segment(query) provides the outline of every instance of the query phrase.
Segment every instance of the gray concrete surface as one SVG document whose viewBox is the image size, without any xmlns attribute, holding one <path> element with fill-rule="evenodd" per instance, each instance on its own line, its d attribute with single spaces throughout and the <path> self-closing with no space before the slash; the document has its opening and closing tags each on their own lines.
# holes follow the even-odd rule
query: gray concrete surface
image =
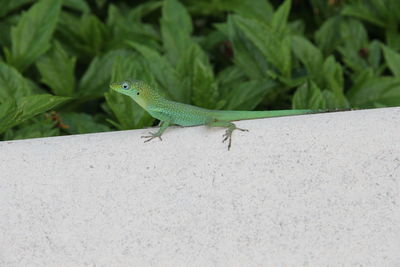
<svg viewBox="0 0 400 267">
<path fill-rule="evenodd" d="M 246 121 L 238 122 L 239 127 L 247 128 L 251 132 L 235 132 L 232 150 L 228 152 L 225 145 L 221 143 L 223 130 L 203 127 L 167 129 L 162 142 L 158 140 L 144 144 L 140 136 L 149 130 L 141 130 L 26 140 L 0 143 L 0 266 L 225 266 L 400 266 L 400 108 L 391 108 Z"/>
</svg>

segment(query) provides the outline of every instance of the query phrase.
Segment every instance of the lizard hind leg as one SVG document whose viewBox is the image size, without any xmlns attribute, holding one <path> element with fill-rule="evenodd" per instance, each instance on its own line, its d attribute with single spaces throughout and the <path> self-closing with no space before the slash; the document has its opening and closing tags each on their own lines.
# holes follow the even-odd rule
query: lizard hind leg
<svg viewBox="0 0 400 267">
<path fill-rule="evenodd" d="M 247 129 L 237 128 L 235 124 L 229 121 L 221 121 L 214 119 L 215 120 L 211 120 L 205 124 L 208 126 L 213 127 L 225 127 L 227 128 L 225 133 L 223 136 L 223 140 L 222 142 L 228 141 L 228 149 L 229 151 L 232 143 L 232 134 L 234 130 L 247 131 L 249 131 Z"/>
</svg>

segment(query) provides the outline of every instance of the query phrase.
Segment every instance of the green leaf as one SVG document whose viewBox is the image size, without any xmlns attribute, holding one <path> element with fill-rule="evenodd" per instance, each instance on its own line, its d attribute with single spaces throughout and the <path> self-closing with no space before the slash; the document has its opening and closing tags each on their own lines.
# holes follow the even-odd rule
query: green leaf
<svg viewBox="0 0 400 267">
<path fill-rule="evenodd" d="M 323 62 L 323 56 L 320 50 L 317 48 L 309 41 L 305 38 L 301 36 L 292 36 L 291 41 L 292 39 L 292 48 L 295 55 L 303 64 L 306 68 L 312 80 L 316 81 L 319 85 L 322 83 L 321 66 Z"/>
<path fill-rule="evenodd" d="M 218 94 L 217 85 L 214 79 L 214 75 L 212 67 L 207 56 L 200 46 L 195 43 L 193 43 L 182 55 L 177 67 L 178 77 L 181 83 L 181 90 L 184 94 L 185 102 L 188 103 L 192 102 L 196 105 L 207 108 L 216 108 L 217 104 L 217 98 Z"/>
<path fill-rule="evenodd" d="M 4 101 L 11 98 L 16 99 L 32 94 L 32 90 L 28 82 L 17 70 L 3 62 L 0 61 L 0 102 Z"/>
<path fill-rule="evenodd" d="M 159 43 L 160 39 L 159 34 L 152 25 L 143 23 L 141 21 L 141 17 L 147 13 L 162 5 L 160 2 L 147 2 L 149 3 L 144 3 L 129 11 L 124 13 L 122 10 L 111 4 L 108 10 L 107 26 L 111 32 L 110 34 L 112 35 L 108 41 L 108 48 L 111 49 L 126 48 L 127 44 L 127 41 L 133 41 L 157 50 L 162 49 Z"/>
<path fill-rule="evenodd" d="M 97 17 L 88 13 L 84 13 L 80 18 L 67 12 L 61 12 L 60 21 L 57 30 L 58 38 L 63 45 L 78 55 L 81 61 L 89 61 L 92 57 L 99 56 L 104 52 L 108 51 L 108 49 L 113 42 L 113 38 L 111 30 L 108 25 L 105 24 Z"/>
<path fill-rule="evenodd" d="M 87 55 L 94 56 L 100 55 L 105 49 L 107 43 L 110 37 L 109 32 L 106 25 L 99 20 L 95 15 L 84 14 L 81 19 L 80 26 L 80 37 L 84 45 L 82 48 Z"/>
<path fill-rule="evenodd" d="M 375 40 L 371 42 L 368 47 L 368 56 L 367 61 L 371 67 L 375 70 L 377 74 L 380 74 L 381 73 L 383 68 L 381 60 L 382 58 L 381 54 L 382 49 L 381 44 L 379 41 Z"/>
<path fill-rule="evenodd" d="M 332 91 L 339 94 L 343 92 L 343 82 L 344 84 L 343 72 L 340 64 L 338 64 L 333 56 L 329 56 L 325 61 L 323 64 L 322 70 L 324 74 L 324 77 L 328 85 L 327 87 Z"/>
<path fill-rule="evenodd" d="M 277 89 L 277 82 L 269 79 L 265 79 L 263 80 L 254 80 L 234 85 L 230 92 L 227 95 L 225 99 L 226 103 L 223 109 L 234 110 L 253 110 L 264 98 L 268 94 Z"/>
<path fill-rule="evenodd" d="M 4 140 L 15 140 L 33 138 L 47 137 L 60 135 L 60 130 L 56 127 L 56 122 L 50 118 L 45 116 L 39 116 L 41 117 L 36 117 L 21 124 L 16 128 L 9 129 L 5 132 L 4 136 Z"/>
<path fill-rule="evenodd" d="M 273 30 L 276 32 L 282 33 L 286 30 L 287 22 L 291 6 L 291 0 L 285 0 L 285 2 L 279 6 L 279 7 L 275 12 L 272 18 L 272 22 L 271 22 Z"/>
<path fill-rule="evenodd" d="M 384 27 L 386 23 L 384 18 L 381 17 L 374 6 L 371 1 L 361 1 L 357 0 L 355 1 L 354 1 L 350 4 L 346 5 L 342 12 L 343 15 L 352 16 L 365 20 L 369 22 L 378 26 Z"/>
<path fill-rule="evenodd" d="M 258 48 L 253 44 L 237 26 L 234 21 L 235 21 L 235 16 L 229 16 L 227 25 L 218 25 L 218 29 L 222 32 L 227 31 L 229 39 L 232 44 L 233 48 L 235 65 L 239 66 L 242 70 L 249 78 L 254 79 L 262 79 L 266 74 L 269 69 L 269 64 Z"/>
<path fill-rule="evenodd" d="M 97 0 L 95 1 L 98 8 L 101 8 L 105 5 L 106 1 L 107 0 Z"/>
<path fill-rule="evenodd" d="M 365 28 L 359 21 L 353 20 L 347 20 L 341 24 L 341 31 L 342 45 L 337 49 L 341 54 L 346 65 L 356 72 L 358 72 L 368 67 L 368 63 L 364 57 L 363 59 L 362 52 L 368 49 L 368 42 L 367 33 Z"/>
<path fill-rule="evenodd" d="M 397 23 L 394 23 L 392 27 L 392 25 L 386 29 L 386 41 L 388 46 L 396 50 L 400 50 L 400 33 L 397 29 Z"/>
<path fill-rule="evenodd" d="M 36 63 L 39 71 L 42 77 L 42 82 L 49 86 L 49 87 L 54 94 L 61 96 L 72 96 L 74 92 L 75 84 L 75 77 L 74 73 L 76 60 L 76 57 L 72 57 L 69 55 L 67 53 L 58 42 L 55 42 L 52 49 L 46 54 L 39 59 Z"/>
<path fill-rule="evenodd" d="M 7 47 L 11 46 L 11 37 L 10 35 L 12 26 L 16 24 L 19 20 L 20 19 L 20 15 L 18 14 L 14 15 L 11 15 L 1 19 L 0 26 L 0 46 L 3 47 Z M 2 56 L 0 56 L 0 61 L 2 58 Z"/>
<path fill-rule="evenodd" d="M 0 0 L 0 18 L 5 16 L 6 15 L 10 12 L 17 9 L 21 6 L 25 4 L 34 1 L 32 0 Z"/>
<path fill-rule="evenodd" d="M 68 101 L 71 98 L 54 96 L 47 94 L 37 95 L 28 96 L 20 98 L 17 102 L 11 99 L 4 102 L 0 105 L 0 133 L 1 133 L 8 129 L 21 123 L 26 120 L 31 118 L 39 114 L 49 110 L 64 102 Z"/>
<path fill-rule="evenodd" d="M 347 95 L 350 102 L 352 106 L 368 108 L 368 107 L 383 106 L 396 106 L 400 105 L 400 81 L 398 78 L 390 77 L 373 77 L 369 79 L 359 79 L 350 90 Z"/>
<path fill-rule="evenodd" d="M 340 8 L 343 2 L 332 0 L 327 1 L 325 0 L 309 0 L 311 6 L 307 9 L 313 10 L 313 17 L 312 19 L 319 23 L 322 19 L 330 17 L 336 13 L 337 13 L 338 9 L 340 10 Z"/>
<path fill-rule="evenodd" d="M 342 17 L 338 16 L 334 16 L 324 21 L 324 22 L 321 26 L 315 33 L 315 39 L 318 46 L 325 54 L 331 54 L 337 47 L 340 43 L 341 41 L 340 26 L 342 21 Z"/>
<path fill-rule="evenodd" d="M 93 59 L 88 67 L 79 83 L 79 91 L 78 95 L 91 98 L 101 97 L 108 90 L 111 77 L 112 70 L 114 62 L 117 57 L 123 57 L 131 53 L 126 50 L 120 50 L 113 50 L 109 52 L 102 56 L 98 56 Z"/>
<path fill-rule="evenodd" d="M 23 121 L 39 114 L 52 109 L 57 106 L 70 100 L 72 98 L 66 97 L 55 96 L 48 94 L 43 94 L 39 95 L 34 95 L 21 98 L 17 101 L 18 107 L 22 112 L 21 117 L 20 115 L 19 121 Z"/>
<path fill-rule="evenodd" d="M 343 71 L 341 65 L 334 60 L 336 59 L 332 56 L 329 56 L 323 64 L 322 70 L 323 74 L 324 82 L 324 87 L 332 92 L 332 96 L 333 97 L 329 96 L 330 100 L 327 106 L 330 108 L 334 107 L 335 108 L 343 108 L 348 107 L 348 102 L 343 92 L 344 90 L 344 82 Z"/>
<path fill-rule="evenodd" d="M 15 122 L 20 115 L 21 115 L 21 111 L 18 109 L 16 101 L 13 99 L 8 99 L 0 103 L 0 133 L 1 133 L 15 125 Z"/>
<path fill-rule="evenodd" d="M 175 66 L 178 61 L 181 54 L 189 45 L 192 41 L 190 38 L 193 28 L 190 16 L 186 9 L 179 1 L 175 0 L 164 0 L 162 8 L 162 15 L 160 23 L 161 25 L 161 31 L 164 47 L 168 57 L 169 61 Z"/>
<path fill-rule="evenodd" d="M 47 51 L 50 47 L 50 39 L 56 26 L 61 6 L 61 0 L 41 0 L 33 5 L 27 12 L 23 14 L 17 26 L 13 27 L 11 31 L 11 37 L 12 43 L 11 52 L 6 48 L 5 53 L 8 62 L 22 72 L 33 63 L 36 59 Z"/>
<path fill-rule="evenodd" d="M 380 27 L 390 27 L 397 22 L 397 24 L 400 20 L 400 16 L 398 10 L 400 9 L 400 5 L 399 1 L 395 0 L 384 0 L 380 1 L 370 0 L 353 0 L 346 5 L 342 12 L 344 15 L 353 16 L 371 23 L 376 25 Z"/>
<path fill-rule="evenodd" d="M 104 132 L 112 130 L 106 125 L 96 121 L 93 116 L 85 113 L 67 112 L 60 114 L 61 122 L 65 131 L 70 134 L 82 134 L 89 133 Z"/>
<path fill-rule="evenodd" d="M 256 18 L 263 21 L 269 21 L 273 14 L 273 7 L 268 1 L 264 0 L 245 0 L 247 1 L 239 0 L 234 1 L 230 0 L 222 1 L 222 7 L 220 8 L 227 10 L 231 10 L 240 15 L 244 17 L 252 18 Z"/>
<path fill-rule="evenodd" d="M 210 65 L 204 62 L 197 57 L 194 61 L 193 69 L 192 86 L 192 102 L 196 105 L 201 107 L 208 108 L 212 109 L 217 107 L 218 93 L 217 84 L 214 79 L 214 74 L 212 69 Z"/>
<path fill-rule="evenodd" d="M 325 104 L 324 109 L 332 110 L 336 110 L 342 108 L 348 108 L 349 106 L 346 99 L 346 105 L 341 104 L 340 101 L 341 101 L 332 91 L 324 90 L 323 89 L 322 94 L 324 101 Z"/>
<path fill-rule="evenodd" d="M 149 2 L 145 2 L 140 4 L 136 6 L 133 9 L 129 10 L 128 16 L 134 21 L 140 22 L 144 16 L 145 16 L 159 8 L 162 7 L 163 2 L 161 1 L 151 1 Z"/>
<path fill-rule="evenodd" d="M 68 8 L 74 9 L 81 12 L 86 13 L 90 12 L 90 8 L 88 4 L 85 0 L 63 0 L 63 6 L 70 7 Z"/>
<path fill-rule="evenodd" d="M 266 24 L 263 24 L 255 20 L 242 18 L 235 16 L 235 24 L 241 29 L 248 39 L 252 41 L 254 45 L 258 48 L 268 61 L 274 65 L 280 72 L 283 77 L 290 78 L 291 74 L 291 43 L 289 35 L 283 35 L 275 32 L 271 27 Z"/>
<path fill-rule="evenodd" d="M 78 54 L 82 56 L 84 48 L 83 40 L 80 36 L 81 17 L 75 15 L 65 11 L 61 11 L 59 18 L 59 22 L 57 26 L 57 30 L 56 32 L 57 36 L 57 40 L 65 46 L 69 48 L 69 50 L 74 52 L 74 54 Z"/>
<path fill-rule="evenodd" d="M 365 27 L 360 21 L 353 19 L 346 19 L 341 21 L 343 22 L 340 24 L 340 28 L 341 40 L 346 49 L 352 48 L 353 50 L 358 51 L 362 48 L 364 48 L 368 42 L 368 35 Z"/>
<path fill-rule="evenodd" d="M 233 87 L 238 85 L 246 81 L 246 77 L 243 72 L 238 66 L 234 65 L 226 68 L 217 74 L 217 76 L 216 80 L 217 80 L 221 99 L 225 100 L 227 95 L 232 89 Z"/>
<path fill-rule="evenodd" d="M 336 49 L 338 49 L 346 59 L 350 66 L 360 67 L 358 65 L 362 64 L 362 59 L 359 59 L 359 51 L 367 46 L 368 40 L 367 32 L 364 26 L 360 21 L 350 18 L 346 18 L 339 16 L 335 16 L 325 21 L 325 22 L 315 34 L 315 38 L 318 45 L 324 53 L 331 54 Z"/>
<path fill-rule="evenodd" d="M 391 71 L 396 77 L 400 77 L 400 54 L 389 47 L 383 44 L 382 43 L 382 47 L 384 54 L 385 59 L 388 66 Z"/>
<path fill-rule="evenodd" d="M 304 84 L 300 87 L 298 88 L 293 97 L 292 106 L 293 104 L 293 109 L 321 109 L 325 108 L 326 105 L 325 100 L 321 91 L 314 82 L 311 81 Z"/>
</svg>

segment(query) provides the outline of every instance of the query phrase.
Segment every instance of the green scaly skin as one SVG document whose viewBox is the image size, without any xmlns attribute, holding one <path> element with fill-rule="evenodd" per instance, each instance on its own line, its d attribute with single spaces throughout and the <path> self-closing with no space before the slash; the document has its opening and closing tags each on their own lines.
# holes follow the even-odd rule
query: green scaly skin
<svg viewBox="0 0 400 267">
<path fill-rule="evenodd" d="M 190 126 L 204 125 L 212 127 L 223 127 L 227 128 L 226 132 L 223 137 L 223 142 L 228 141 L 228 150 L 230 149 L 232 140 L 232 134 L 233 130 L 248 131 L 245 129 L 238 128 L 232 121 L 251 119 L 275 117 L 283 116 L 300 115 L 322 112 L 315 110 L 291 110 L 257 111 L 237 111 L 211 110 L 172 101 L 166 99 L 159 94 L 145 82 L 134 80 L 127 80 L 120 82 L 115 82 L 110 84 L 110 88 L 118 92 L 129 96 L 143 108 L 153 117 L 160 120 L 160 129 L 155 133 L 149 133 L 149 136 L 141 136 L 147 138 L 146 142 L 158 137 L 161 141 L 161 136 L 166 129 L 171 125 Z"/>
</svg>

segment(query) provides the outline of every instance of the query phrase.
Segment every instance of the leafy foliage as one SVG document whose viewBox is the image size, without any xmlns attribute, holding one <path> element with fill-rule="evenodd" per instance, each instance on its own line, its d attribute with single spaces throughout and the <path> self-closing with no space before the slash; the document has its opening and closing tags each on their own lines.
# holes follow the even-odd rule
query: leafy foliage
<svg viewBox="0 0 400 267">
<path fill-rule="evenodd" d="M 131 1 L 45 0 L 0 0 L 0 98 L 0 139 L 6 140 L 140 128 L 155 124 L 154 119 L 129 98 L 108 90 L 109 82 L 133 77 L 147 81 L 170 99 L 207 108 L 240 110 L 297 108 L 302 109 L 371 108 L 400 105 L 400 2 L 396 0 L 357 0 L 351 1 L 329 0 L 294 1 L 262 0 L 165 0 Z"/>
</svg>

